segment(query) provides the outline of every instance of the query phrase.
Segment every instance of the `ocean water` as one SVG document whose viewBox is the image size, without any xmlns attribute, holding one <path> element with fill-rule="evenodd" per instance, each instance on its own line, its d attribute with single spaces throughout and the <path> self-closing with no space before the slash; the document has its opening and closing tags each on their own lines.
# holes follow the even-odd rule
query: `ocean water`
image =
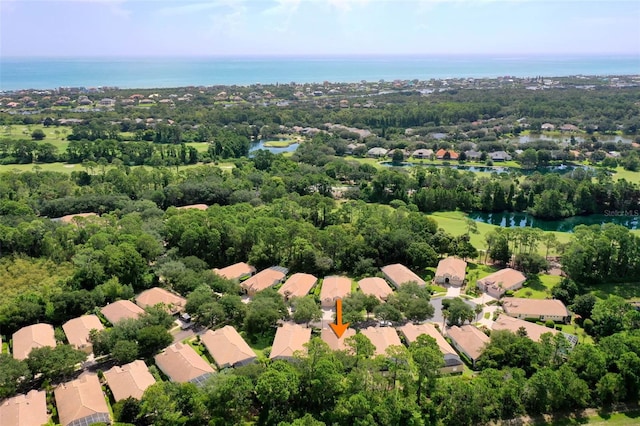
<svg viewBox="0 0 640 426">
<path fill-rule="evenodd" d="M 494 56 L 377 56 L 357 57 L 248 57 L 119 58 L 0 58 L 0 90 L 5 91 L 24 89 L 51 89 L 61 87 L 89 87 L 112 86 L 123 88 L 141 88 L 224 85 L 247 85 L 257 83 L 269 84 L 294 82 L 303 83 L 328 81 L 333 82 L 347 82 L 389 80 L 426 80 L 434 78 L 487 77 L 513 76 L 518 77 L 557 77 L 575 75 L 621 75 L 640 74 L 640 56 Z"/>
</svg>

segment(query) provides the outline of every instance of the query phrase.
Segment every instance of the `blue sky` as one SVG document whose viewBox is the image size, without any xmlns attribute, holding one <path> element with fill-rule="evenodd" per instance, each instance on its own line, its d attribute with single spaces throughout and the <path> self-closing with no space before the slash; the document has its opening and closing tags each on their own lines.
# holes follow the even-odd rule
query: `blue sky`
<svg viewBox="0 0 640 426">
<path fill-rule="evenodd" d="M 5 56 L 160 56 L 263 55 L 442 54 L 627 54 L 640 55 L 640 1 L 473 0 L 313 0 L 50 0 L 0 0 L 0 55 Z"/>
</svg>

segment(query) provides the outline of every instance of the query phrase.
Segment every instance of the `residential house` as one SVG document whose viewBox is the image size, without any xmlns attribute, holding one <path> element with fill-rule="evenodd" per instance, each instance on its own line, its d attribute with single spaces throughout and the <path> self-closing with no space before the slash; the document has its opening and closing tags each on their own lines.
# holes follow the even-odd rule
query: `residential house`
<svg viewBox="0 0 640 426">
<path fill-rule="evenodd" d="M 337 299 L 341 299 L 347 296 L 351 293 L 351 281 L 349 278 L 341 276 L 328 276 L 323 279 L 320 295 L 321 303 L 322 308 L 331 308 L 335 306 Z"/>
<path fill-rule="evenodd" d="M 214 268 L 213 271 L 214 272 L 222 277 L 230 280 L 239 281 L 246 279 L 252 276 L 256 273 L 256 268 L 243 262 L 240 262 L 220 269 Z"/>
<path fill-rule="evenodd" d="M 136 298 L 136 304 L 142 308 L 153 306 L 160 304 L 166 307 L 169 313 L 173 315 L 177 314 L 182 311 L 183 311 L 186 305 L 186 299 L 167 290 L 159 287 L 155 287 L 141 292 Z"/>
<path fill-rule="evenodd" d="M 99 105 L 101 106 L 110 107 L 114 107 L 116 103 L 116 100 L 114 99 L 108 98 L 104 98 L 99 101 Z"/>
<path fill-rule="evenodd" d="M 555 130 L 555 125 L 554 125 L 550 123 L 543 123 L 541 126 L 541 130 L 546 131 L 551 131 Z"/>
<path fill-rule="evenodd" d="M 477 287 L 482 291 L 495 298 L 499 298 L 508 290 L 514 291 L 522 287 L 524 282 L 526 281 L 526 277 L 521 272 L 511 268 L 505 268 L 491 274 L 477 281 Z"/>
<path fill-rule="evenodd" d="M 448 257 L 439 261 L 435 274 L 434 281 L 437 284 L 448 284 L 456 286 L 461 286 L 465 280 L 467 263 L 462 259 L 455 257 Z"/>
<path fill-rule="evenodd" d="M 381 301 L 386 301 L 388 297 L 393 291 L 392 289 L 383 278 L 377 277 L 369 277 L 363 279 L 358 282 L 358 285 L 363 294 L 368 295 L 373 295 Z"/>
<path fill-rule="evenodd" d="M 245 365 L 254 362 L 257 357 L 255 353 L 236 330 L 234 327 L 228 325 L 215 331 L 207 330 L 200 338 L 201 342 L 203 343 L 209 353 L 213 358 L 219 368 L 227 368 Z"/>
<path fill-rule="evenodd" d="M 345 154 L 351 155 L 354 154 L 355 151 L 362 147 L 365 147 L 366 149 L 366 145 L 361 143 L 351 143 L 346 146 Z"/>
<path fill-rule="evenodd" d="M 55 388 L 54 392 L 59 419 L 62 426 L 77 426 L 90 425 L 96 423 L 100 423 L 111 424 L 110 412 L 97 375 L 88 373 L 82 375 L 77 379 L 60 385 Z"/>
<path fill-rule="evenodd" d="M 414 151 L 413 150 L 412 157 L 415 159 L 431 159 L 435 152 L 431 149 L 418 149 Z"/>
<path fill-rule="evenodd" d="M 570 124 L 563 124 L 560 128 L 561 131 L 564 132 L 575 132 L 579 131 L 579 128 L 577 126 Z"/>
<path fill-rule="evenodd" d="M 472 363 L 474 367 L 476 361 L 480 356 L 485 346 L 489 343 L 490 339 L 486 334 L 473 325 L 466 324 L 462 326 L 454 326 L 447 328 L 446 332 L 453 345 L 458 351 L 466 356 Z"/>
<path fill-rule="evenodd" d="M 538 324 L 501 314 L 493 324 L 492 327 L 492 331 L 499 331 L 504 330 L 509 331 L 515 334 L 522 332 L 526 333 L 527 337 L 534 341 L 539 342 L 542 335 L 546 333 L 556 334 L 560 331 L 553 329 Z"/>
<path fill-rule="evenodd" d="M 41 323 L 23 327 L 15 332 L 12 337 L 13 341 L 13 358 L 20 360 L 26 359 L 31 351 L 36 348 L 49 347 L 56 347 L 56 342 L 53 325 Z"/>
<path fill-rule="evenodd" d="M 473 150 L 469 150 L 464 152 L 467 160 L 472 161 L 477 161 L 481 160 L 482 154 L 482 152 L 477 151 Z"/>
<path fill-rule="evenodd" d="M 456 160 L 459 158 L 459 154 L 456 152 L 452 150 L 439 149 L 435 154 L 436 158 L 436 159 L 443 160 Z"/>
<path fill-rule="evenodd" d="M 122 366 L 115 366 L 104 372 L 104 376 L 107 383 L 116 402 L 130 397 L 135 399 L 140 400 L 145 390 L 156 382 L 155 378 L 153 377 L 144 361 L 138 360 Z"/>
<path fill-rule="evenodd" d="M 289 269 L 278 266 L 274 266 L 263 270 L 251 277 L 241 283 L 242 290 L 251 296 L 255 295 L 258 292 L 274 286 L 283 282 Z"/>
<path fill-rule="evenodd" d="M 47 411 L 46 391 L 32 390 L 26 394 L 22 394 L 6 399 L 0 403 L 0 425 L 33 426 L 41 426 L 45 424 L 49 424 L 49 415 Z"/>
<path fill-rule="evenodd" d="M 513 158 L 506 152 L 504 151 L 496 151 L 488 154 L 490 159 L 494 162 L 500 162 L 509 161 Z"/>
<path fill-rule="evenodd" d="M 171 381 L 179 383 L 185 383 L 189 382 L 200 386 L 214 371 L 211 365 L 202 358 L 190 345 L 181 343 L 176 343 L 164 349 L 160 354 L 155 356 L 155 362 L 158 367 Z"/>
<path fill-rule="evenodd" d="M 367 337 L 375 347 L 374 355 L 385 355 L 388 347 L 393 346 L 401 346 L 402 344 L 396 330 L 392 327 L 369 327 L 361 330 L 361 333 Z"/>
<path fill-rule="evenodd" d="M 285 323 L 277 329 L 269 358 L 273 360 L 278 359 L 291 360 L 297 351 L 306 352 L 305 344 L 308 343 L 311 337 L 311 329 L 302 326 L 297 324 Z"/>
<path fill-rule="evenodd" d="M 97 315 L 85 315 L 70 320 L 63 324 L 62 327 L 65 334 L 70 345 L 76 349 L 81 350 L 89 354 L 93 352 L 92 344 L 90 340 L 90 336 L 91 330 L 101 331 L 105 329 Z"/>
<path fill-rule="evenodd" d="M 427 283 L 405 266 L 401 264 L 392 264 L 382 267 L 381 270 L 386 279 L 393 285 L 398 288 L 402 285 L 410 282 L 414 282 L 423 288 Z"/>
<path fill-rule="evenodd" d="M 354 336 L 356 333 L 355 329 L 351 328 L 347 328 L 343 334 L 339 339 L 334 331 L 330 328 L 323 328 L 321 331 L 321 338 L 331 349 L 335 351 L 340 350 L 346 350 L 348 349 L 345 343 L 345 339 Z"/>
<path fill-rule="evenodd" d="M 440 369 L 441 373 L 447 373 L 462 372 L 464 366 L 459 356 L 456 352 L 435 327 L 433 324 L 426 323 L 422 324 L 413 324 L 409 323 L 397 329 L 407 342 L 409 344 L 415 342 L 420 335 L 426 335 L 432 337 L 436 342 L 439 349 L 443 356 L 444 362 L 444 366 Z"/>
<path fill-rule="evenodd" d="M 558 322 L 569 322 L 571 318 L 571 314 L 561 300 L 553 299 L 533 299 L 508 297 L 502 299 L 502 307 L 506 315 L 516 318 L 523 319 L 534 319 L 543 321 L 550 320 Z"/>
<path fill-rule="evenodd" d="M 278 291 L 286 300 L 288 300 L 294 297 L 303 297 L 307 295 L 316 284 L 318 280 L 314 275 L 303 273 L 295 273 L 288 278 Z"/>
<path fill-rule="evenodd" d="M 375 147 L 370 149 L 367 151 L 367 156 L 370 157 L 378 158 L 386 156 L 388 152 L 388 150 L 384 148 L 379 147 Z"/>
<path fill-rule="evenodd" d="M 125 319 L 137 319 L 140 315 L 144 314 L 144 310 L 129 300 L 120 300 L 107 305 L 100 310 L 102 314 L 110 323 L 114 325 Z"/>
</svg>

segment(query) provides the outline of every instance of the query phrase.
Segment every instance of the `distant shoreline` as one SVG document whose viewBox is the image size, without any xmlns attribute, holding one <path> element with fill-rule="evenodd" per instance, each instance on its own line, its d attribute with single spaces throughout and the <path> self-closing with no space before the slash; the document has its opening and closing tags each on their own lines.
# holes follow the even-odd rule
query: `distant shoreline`
<svg viewBox="0 0 640 426">
<path fill-rule="evenodd" d="M 384 55 L 336 56 L 294 56 L 269 57 L 265 56 L 237 57 L 186 57 L 180 58 L 134 57 L 36 58 L 0 58 L 1 74 L 0 91 L 37 90 L 52 90 L 62 87 L 116 87 L 123 89 L 175 88 L 193 86 L 248 86 L 254 84 L 322 83 L 326 81 L 338 84 L 402 80 L 419 80 L 469 78 L 476 79 L 505 77 L 523 78 L 542 76 L 552 78 L 575 76 L 623 76 L 640 75 L 640 58 L 635 55 L 584 56 L 580 55 L 565 56 L 551 55 L 530 56 L 516 55 L 436 55 L 430 56 Z"/>
</svg>

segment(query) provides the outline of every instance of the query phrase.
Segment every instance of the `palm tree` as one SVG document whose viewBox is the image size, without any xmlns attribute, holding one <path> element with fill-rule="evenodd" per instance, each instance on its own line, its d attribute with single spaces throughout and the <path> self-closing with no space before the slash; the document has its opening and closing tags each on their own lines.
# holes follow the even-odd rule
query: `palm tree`
<svg viewBox="0 0 640 426">
<path fill-rule="evenodd" d="M 474 309 L 474 311 L 476 315 L 476 323 L 479 319 L 480 312 L 481 314 L 482 312 L 484 307 L 485 306 L 481 304 L 477 304 Z"/>
</svg>

